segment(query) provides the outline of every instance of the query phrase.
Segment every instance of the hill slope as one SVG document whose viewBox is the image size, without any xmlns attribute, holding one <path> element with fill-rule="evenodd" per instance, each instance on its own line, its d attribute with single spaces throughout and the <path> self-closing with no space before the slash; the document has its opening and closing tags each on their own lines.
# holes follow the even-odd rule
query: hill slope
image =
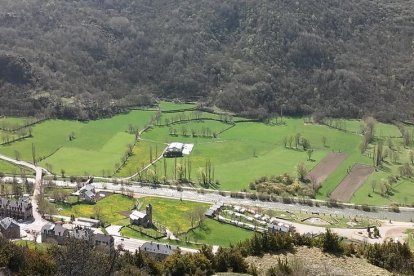
<svg viewBox="0 0 414 276">
<path fill-rule="evenodd" d="M 0 68 L 0 107 L 4 114 L 30 115 L 42 113 L 59 117 L 84 119 L 113 114 L 123 106 L 151 103 L 151 96 L 188 99 L 202 99 L 232 111 L 258 117 L 279 111 L 282 105 L 285 113 L 299 115 L 318 111 L 334 116 L 357 117 L 367 114 L 373 114 L 382 119 L 411 119 L 414 100 L 412 93 L 414 64 L 413 60 L 414 8 L 408 1 L 333 0 L 305 1 L 275 0 L 252 1 L 226 0 L 195 1 L 185 0 L 117 0 L 82 0 L 78 1 L 44 0 L 22 1 L 0 0 Z"/>
</svg>

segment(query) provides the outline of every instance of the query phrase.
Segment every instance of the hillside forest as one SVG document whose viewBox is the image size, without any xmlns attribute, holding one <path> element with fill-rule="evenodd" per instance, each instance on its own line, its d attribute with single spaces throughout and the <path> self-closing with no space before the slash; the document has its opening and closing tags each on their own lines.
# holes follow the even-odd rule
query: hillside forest
<svg viewBox="0 0 414 276">
<path fill-rule="evenodd" d="M 81 0 L 75 1 L 53 0 L 38 0 L 26 1 L 0 0 L 0 115 L 51 117 L 86 120 L 113 115 L 131 106 L 150 105 L 158 98 L 198 101 L 243 115 L 260 119 L 282 112 L 286 115 L 302 115 L 315 114 L 331 116 L 360 118 L 365 115 L 371 115 L 383 121 L 402 120 L 411 121 L 414 103 L 413 90 L 414 58 L 414 7 L 410 1 L 330 0 L 295 1 L 287 0 L 205 0 L 199 1 L 179 0 Z"/>
</svg>

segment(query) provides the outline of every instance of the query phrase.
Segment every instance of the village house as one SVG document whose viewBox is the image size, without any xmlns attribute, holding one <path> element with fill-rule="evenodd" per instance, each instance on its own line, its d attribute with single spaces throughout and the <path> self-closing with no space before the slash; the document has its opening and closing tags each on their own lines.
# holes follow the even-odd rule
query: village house
<svg viewBox="0 0 414 276">
<path fill-rule="evenodd" d="M 16 220 L 21 219 L 26 220 L 32 218 L 32 205 L 29 198 L 27 197 L 22 197 L 17 199 L 7 198 L 0 198 L 0 217 L 10 217 L 16 219 Z"/>
<path fill-rule="evenodd" d="M 165 258 L 168 256 L 173 254 L 178 248 L 178 247 L 165 244 L 156 243 L 151 241 L 152 242 L 146 242 L 142 245 L 140 246 L 140 250 L 144 252 L 146 252 L 150 254 L 156 258 L 160 260 Z"/>
<path fill-rule="evenodd" d="M 99 246 L 110 249 L 114 249 L 114 239 L 112 236 L 93 232 L 92 229 L 78 226 L 72 229 L 68 229 L 64 227 L 59 224 L 48 223 L 42 228 L 41 232 L 42 242 L 56 243 L 60 245 L 65 244 L 68 240 L 72 239 L 83 240 L 87 242 L 92 246 Z"/>
<path fill-rule="evenodd" d="M 87 184 L 74 193 L 72 194 L 78 196 L 79 196 L 79 200 L 83 202 L 91 204 L 95 204 L 96 202 L 96 192 L 95 187 L 91 184 Z"/>
<path fill-rule="evenodd" d="M 5 237 L 7 239 L 16 239 L 20 238 L 20 227 L 16 221 L 9 217 L 7 217 L 0 220 L 0 231 L 4 238 Z"/>
<path fill-rule="evenodd" d="M 153 225 L 152 218 L 152 205 L 150 204 L 149 203 L 146 207 L 146 211 L 145 213 L 135 210 L 130 214 L 130 223 L 134 225 L 142 226 L 147 228 L 152 226 Z"/>
<path fill-rule="evenodd" d="M 42 227 L 41 232 L 41 236 L 42 242 L 55 243 L 59 244 L 60 245 L 64 244 L 68 237 L 68 231 L 70 231 L 62 226 L 63 225 L 51 223 L 48 223 Z"/>
</svg>

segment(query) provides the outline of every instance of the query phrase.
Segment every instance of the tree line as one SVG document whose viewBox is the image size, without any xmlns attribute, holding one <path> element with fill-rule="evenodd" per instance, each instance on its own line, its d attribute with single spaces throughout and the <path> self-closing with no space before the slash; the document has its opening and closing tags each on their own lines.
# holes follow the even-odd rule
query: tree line
<svg viewBox="0 0 414 276">
<path fill-rule="evenodd" d="M 276 254 L 283 252 L 292 252 L 296 246 L 318 247 L 324 252 L 338 256 L 354 256 L 367 259 L 371 264 L 384 268 L 395 273 L 411 276 L 414 272 L 414 263 L 413 254 L 406 243 L 388 241 L 381 244 L 355 244 L 348 242 L 328 230 L 324 234 L 317 236 L 283 233 L 271 233 L 257 234 L 245 241 L 225 248 L 220 247 L 214 255 L 211 247 L 203 245 L 197 253 L 182 253 L 179 249 L 173 254 L 162 260 L 158 259 L 144 252 L 138 250 L 133 253 L 124 250 L 120 247 L 114 250 L 90 247 L 85 241 L 75 239 L 68 242 L 63 246 L 51 245 L 45 250 L 33 249 L 27 246 L 19 246 L 0 237 L 0 265 L 17 275 L 172 275 L 212 275 L 217 272 L 249 273 L 257 276 L 257 266 L 246 263 L 245 256 L 262 256 L 267 253 Z M 268 272 L 283 272 L 279 274 L 269 274 L 272 275 L 291 275 L 295 268 L 286 260 L 280 260 Z"/>
<path fill-rule="evenodd" d="M 232 0 L 192 1 L 146 1 L 110 0 L 56 1 L 52 4 L 39 0 L 26 2 L 3 0 L 0 16 L 0 109 L 2 114 L 13 115 L 55 117 L 85 120 L 109 116 L 133 106 L 153 105 L 156 98 L 202 100 L 206 106 L 214 106 L 246 116 L 263 119 L 289 115 L 306 115 L 314 113 L 336 117 L 360 117 L 370 114 L 381 120 L 411 120 L 414 100 L 410 92 L 413 87 L 412 33 L 414 28 L 409 21 L 414 8 L 405 1 L 327 0 L 296 3 L 288 0 L 243 1 Z"/>
</svg>

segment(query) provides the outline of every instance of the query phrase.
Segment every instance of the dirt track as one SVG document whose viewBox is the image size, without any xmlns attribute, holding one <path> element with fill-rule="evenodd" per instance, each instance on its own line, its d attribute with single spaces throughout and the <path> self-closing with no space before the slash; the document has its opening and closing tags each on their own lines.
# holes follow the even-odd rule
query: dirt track
<svg viewBox="0 0 414 276">
<path fill-rule="evenodd" d="M 349 201 L 354 193 L 365 181 L 368 177 L 375 169 L 371 166 L 359 164 L 354 165 L 349 173 L 342 181 L 332 193 L 330 198 L 340 201 L 345 202 Z"/>
<path fill-rule="evenodd" d="M 318 186 L 325 181 L 330 174 L 346 159 L 347 155 L 344 153 L 336 153 L 332 152 L 327 155 L 323 160 L 321 160 L 319 164 L 315 166 L 312 170 L 306 177 L 307 179 L 312 180 L 312 179 L 316 180 L 316 182 Z"/>
</svg>

